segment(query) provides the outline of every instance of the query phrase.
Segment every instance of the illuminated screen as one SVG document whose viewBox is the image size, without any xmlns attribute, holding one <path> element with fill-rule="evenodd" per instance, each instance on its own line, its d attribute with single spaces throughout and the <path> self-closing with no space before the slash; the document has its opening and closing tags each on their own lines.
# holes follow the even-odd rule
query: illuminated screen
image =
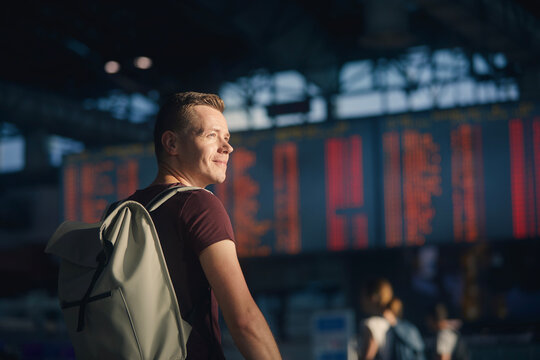
<svg viewBox="0 0 540 360">
<path fill-rule="evenodd" d="M 261 256 L 277 253 L 294 254 L 305 251 L 361 249 L 376 245 L 375 228 L 376 224 L 375 195 L 373 190 L 375 175 L 373 147 L 372 124 L 367 122 L 345 122 L 290 128 L 284 128 L 256 133 L 234 134 L 234 152 L 231 157 L 227 182 L 214 187 L 214 191 L 222 200 L 229 211 L 235 230 L 239 254 L 243 256 Z"/>
<path fill-rule="evenodd" d="M 442 242 L 474 242 L 489 239 L 528 238 L 539 236 L 540 190 L 540 118 L 530 105 L 498 106 L 479 108 L 458 109 L 390 118 L 381 121 L 382 160 L 384 237 L 387 246 L 414 245 Z"/>
<path fill-rule="evenodd" d="M 120 199 L 128 198 L 135 190 L 149 185 L 155 179 L 157 168 L 153 153 L 153 145 L 130 145 L 122 147 L 107 148 L 95 153 L 86 153 L 66 157 L 63 166 L 63 199 L 64 219 L 69 220 L 78 220 L 91 223 L 99 221 L 104 210 L 108 204 Z"/>
<path fill-rule="evenodd" d="M 226 182 L 210 188 L 223 202 L 232 219 L 240 256 L 261 256 L 307 252 L 352 250 L 369 248 L 536 237 L 540 236 L 540 111 L 530 104 L 505 104 L 325 123 L 252 132 L 233 133 L 231 142 L 235 149 L 230 159 Z M 156 167 L 151 144 L 108 148 L 102 151 L 67 157 L 63 169 L 64 194 L 63 198 L 65 217 L 90 222 L 98 221 L 107 203 L 129 196 L 135 189 L 147 186 L 155 177 Z"/>
</svg>

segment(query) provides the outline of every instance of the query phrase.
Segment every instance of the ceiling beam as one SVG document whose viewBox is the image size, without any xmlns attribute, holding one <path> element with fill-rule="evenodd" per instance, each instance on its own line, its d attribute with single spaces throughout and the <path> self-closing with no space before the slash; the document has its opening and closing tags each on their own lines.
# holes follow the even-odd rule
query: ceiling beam
<svg viewBox="0 0 540 360">
<path fill-rule="evenodd" d="M 36 131 L 43 131 L 50 135 L 57 135 L 77 140 L 82 142 L 89 146 L 105 145 L 132 142 L 146 142 L 152 140 L 152 131 L 148 123 L 140 124 L 131 123 L 125 120 L 114 119 L 110 114 L 99 111 L 85 109 L 82 104 L 57 94 L 28 89 L 18 85 L 0 82 L 0 112 L 3 122 L 15 124 L 22 132 L 27 134 Z"/>
</svg>

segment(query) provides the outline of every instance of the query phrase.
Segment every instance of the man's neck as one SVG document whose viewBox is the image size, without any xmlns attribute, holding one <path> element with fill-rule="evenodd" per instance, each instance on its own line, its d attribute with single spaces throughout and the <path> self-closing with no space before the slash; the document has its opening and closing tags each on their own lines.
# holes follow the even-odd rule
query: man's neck
<svg viewBox="0 0 540 360">
<path fill-rule="evenodd" d="M 177 171 L 171 171 L 167 166 L 163 166 L 159 165 L 158 168 L 158 173 L 155 179 L 151 185 L 165 184 L 180 183 L 187 186 L 191 186 L 193 185 L 187 178 Z"/>
</svg>

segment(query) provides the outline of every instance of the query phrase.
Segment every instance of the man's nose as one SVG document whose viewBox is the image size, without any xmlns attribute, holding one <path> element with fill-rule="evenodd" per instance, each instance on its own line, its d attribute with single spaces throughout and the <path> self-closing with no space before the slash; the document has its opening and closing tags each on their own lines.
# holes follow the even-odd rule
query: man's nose
<svg viewBox="0 0 540 360">
<path fill-rule="evenodd" d="M 227 153 L 228 154 L 234 151 L 234 148 L 230 145 L 228 141 L 224 141 L 224 142 L 221 148 L 220 147 L 221 152 Z"/>
</svg>

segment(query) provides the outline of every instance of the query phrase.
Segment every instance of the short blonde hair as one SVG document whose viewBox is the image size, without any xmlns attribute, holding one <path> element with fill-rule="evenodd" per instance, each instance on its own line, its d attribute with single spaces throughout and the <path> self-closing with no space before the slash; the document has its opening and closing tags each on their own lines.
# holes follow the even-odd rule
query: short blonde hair
<svg viewBox="0 0 540 360">
<path fill-rule="evenodd" d="M 191 108 L 197 105 L 205 105 L 213 108 L 223 113 L 225 106 L 223 101 L 218 95 L 195 92 L 184 92 L 171 95 L 165 100 L 158 113 L 154 127 L 154 146 L 156 156 L 159 162 L 163 149 L 161 138 L 165 131 L 178 131 L 183 133 L 187 133 L 191 126 L 190 117 L 190 112 Z"/>
</svg>

